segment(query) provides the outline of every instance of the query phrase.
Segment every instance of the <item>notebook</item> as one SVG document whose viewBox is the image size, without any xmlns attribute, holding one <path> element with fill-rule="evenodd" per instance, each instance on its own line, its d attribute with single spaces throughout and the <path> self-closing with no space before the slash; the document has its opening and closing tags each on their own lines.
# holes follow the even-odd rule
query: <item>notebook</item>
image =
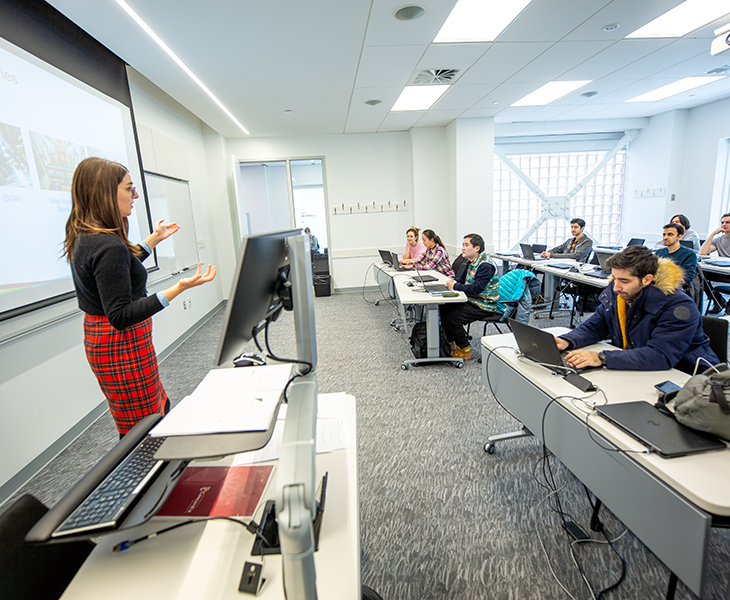
<svg viewBox="0 0 730 600">
<path fill-rule="evenodd" d="M 528 244 L 523 244 L 519 244 L 522 251 L 523 257 L 530 260 L 547 260 L 547 258 L 539 256 L 535 256 L 532 246 Z"/>
<path fill-rule="evenodd" d="M 562 373 L 580 372 L 581 373 L 602 368 L 603 367 L 590 367 L 576 368 L 566 364 L 554 338 L 553 334 L 509 318 L 509 326 L 513 333 L 521 353 L 527 358 L 535 362 Z"/>
<path fill-rule="evenodd" d="M 604 405 L 596 407 L 596 411 L 603 417 L 661 456 L 665 458 L 672 458 L 712 450 L 725 449 L 726 445 L 710 435 L 694 430 L 679 423 L 676 419 L 657 410 L 655 406 L 645 401 L 628 402 Z"/>
</svg>

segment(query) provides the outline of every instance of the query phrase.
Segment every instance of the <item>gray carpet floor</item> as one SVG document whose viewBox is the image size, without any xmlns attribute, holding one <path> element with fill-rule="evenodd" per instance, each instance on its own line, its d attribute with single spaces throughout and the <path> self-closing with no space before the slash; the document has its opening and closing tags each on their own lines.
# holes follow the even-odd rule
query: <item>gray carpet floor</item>
<svg viewBox="0 0 730 600">
<path fill-rule="evenodd" d="M 499 446 L 495 455 L 487 455 L 482 448 L 489 434 L 514 430 L 518 424 L 496 404 L 482 382 L 478 340 L 483 325 L 474 326 L 473 359 L 461 370 L 445 364 L 400 370 L 402 361 L 412 355 L 406 335 L 388 325 L 398 314 L 393 305 L 372 291 L 315 298 L 319 361 L 317 372 L 320 393 L 345 391 L 357 398 L 360 494 L 362 581 L 380 593 L 385 600 L 419 600 L 455 598 L 460 600 L 592 598 L 571 556 L 570 543 L 553 508 L 555 498 L 539 483 L 547 465 L 540 444 L 533 438 L 511 441 Z M 51 506 L 118 440 L 111 418 L 106 414 L 23 488 Z M 664 598 L 670 572 L 628 531 L 605 507 L 601 514 L 609 538 L 620 538 L 613 544 L 628 564 L 622 584 L 603 597 L 626 599 Z M 161 363 L 161 377 L 173 404 L 192 391 L 210 369 L 225 311 L 220 311 Z M 575 560 L 581 565 L 596 594 L 619 579 L 622 569 L 618 555 L 605 544 L 589 543 L 575 548 Z M 549 462 L 563 508 L 587 531 L 591 509 L 582 484 L 553 457 Z M 708 599 L 724 599 L 730 561 L 730 537 L 727 530 L 713 530 Z M 285 314 L 271 327 L 271 348 L 279 356 L 295 355 L 292 314 Z M 536 326 L 567 325 L 564 318 L 532 320 Z M 680 583 L 676 598 L 696 597 Z M 598 542 L 605 538 L 592 534 Z"/>
</svg>

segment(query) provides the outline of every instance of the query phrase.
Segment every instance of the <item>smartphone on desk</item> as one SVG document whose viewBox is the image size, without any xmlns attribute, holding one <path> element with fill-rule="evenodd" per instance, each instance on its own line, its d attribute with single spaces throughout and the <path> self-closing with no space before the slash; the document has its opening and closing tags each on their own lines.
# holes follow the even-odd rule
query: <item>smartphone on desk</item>
<svg viewBox="0 0 730 600">
<path fill-rule="evenodd" d="M 671 381 L 668 380 L 661 383 L 655 385 L 655 387 L 658 391 L 661 398 L 672 392 L 679 391 L 682 387 L 678 385 Z"/>
</svg>

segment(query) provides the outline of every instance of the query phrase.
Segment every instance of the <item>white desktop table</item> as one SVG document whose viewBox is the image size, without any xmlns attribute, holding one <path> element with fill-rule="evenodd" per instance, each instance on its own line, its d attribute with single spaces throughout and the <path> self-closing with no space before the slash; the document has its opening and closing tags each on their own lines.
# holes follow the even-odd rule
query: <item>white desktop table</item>
<svg viewBox="0 0 730 600">
<path fill-rule="evenodd" d="M 404 360 L 401 366 L 404 371 L 411 365 L 439 362 L 452 362 L 459 368 L 463 367 L 463 359 L 448 357 L 441 357 L 439 349 L 440 336 L 439 331 L 439 316 L 438 305 L 449 303 L 462 303 L 467 301 L 467 296 L 462 292 L 457 292 L 457 296 L 451 297 L 446 297 L 438 295 L 433 295 L 425 291 L 422 285 L 413 281 L 418 276 L 413 271 L 410 277 L 398 277 L 394 279 L 402 317 L 405 323 L 404 305 L 411 304 L 423 306 L 426 320 L 428 353 L 426 358 L 413 358 Z M 444 283 L 450 278 L 439 272 L 431 270 L 418 272 L 422 275 L 430 275 L 436 277 L 438 281 L 433 281 L 428 283 Z"/>
<path fill-rule="evenodd" d="M 493 253 L 490 255 L 496 259 L 504 261 L 502 263 L 512 262 L 528 268 L 542 272 L 545 275 L 543 289 L 545 298 L 548 305 L 552 305 L 552 299 L 560 278 L 569 279 L 581 283 L 593 286 L 597 288 L 604 288 L 608 283 L 608 279 L 593 276 L 588 272 L 572 272 L 567 269 L 559 268 L 552 266 L 554 264 L 568 264 L 580 268 L 585 264 L 571 259 L 564 259 L 558 258 L 542 260 L 531 260 L 516 256 Z"/>
<path fill-rule="evenodd" d="M 586 416 L 587 412 L 578 401 L 572 402 L 568 398 L 592 398 L 598 403 L 605 402 L 602 393 L 584 393 L 547 369 L 517 356 L 513 334 L 482 337 L 483 378 L 500 402 L 553 452 L 555 456 L 630 528 L 655 555 L 695 593 L 702 596 L 707 562 L 707 552 L 712 515 L 730 516 L 730 464 L 730 449 L 664 460 L 656 454 L 639 453 L 647 448 L 598 415 Z M 646 372 L 601 370 L 582 374 L 604 392 L 609 403 L 643 400 L 654 403 L 657 397 L 654 385 L 668 379 L 682 386 L 689 376 L 677 370 Z M 587 419 L 594 438 L 603 445 L 620 451 L 605 451 L 587 434 Z M 550 328 L 556 334 L 566 332 L 566 328 Z"/>
<path fill-rule="evenodd" d="M 240 600 L 251 596 L 240 593 L 238 589 L 245 561 L 261 562 L 261 557 L 249 555 L 255 538 L 242 526 L 231 522 L 214 520 L 182 527 L 138 544 L 121 553 L 112 553 L 112 547 L 121 541 L 137 538 L 175 523 L 178 519 L 154 518 L 143 526 L 103 537 L 62 596 L 62 600 L 126 600 L 133 598 L 140 600 Z M 328 471 L 328 486 L 318 550 L 315 554 L 318 598 L 322 600 L 361 600 L 357 448 L 355 398 L 346 395 L 345 415 L 355 447 L 316 455 L 317 481 Z M 263 573 L 266 582 L 257 598 L 264 600 L 279 600 L 284 598 L 280 555 L 265 556 Z M 263 499 L 272 497 L 276 473 L 275 469 Z"/>
</svg>

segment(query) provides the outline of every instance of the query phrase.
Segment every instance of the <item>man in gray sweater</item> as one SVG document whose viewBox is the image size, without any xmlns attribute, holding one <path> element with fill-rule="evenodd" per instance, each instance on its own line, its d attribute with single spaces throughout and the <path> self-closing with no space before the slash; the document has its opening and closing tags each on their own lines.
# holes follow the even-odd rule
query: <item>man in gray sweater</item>
<svg viewBox="0 0 730 600">
<path fill-rule="evenodd" d="M 571 232 L 573 237 L 567 240 L 562 244 L 551 249 L 551 250 L 542 252 L 540 255 L 546 258 L 564 258 L 573 259 L 582 262 L 586 262 L 591 253 L 592 249 L 592 240 L 584 233 L 585 223 L 584 219 L 575 218 L 571 220 Z"/>
</svg>

